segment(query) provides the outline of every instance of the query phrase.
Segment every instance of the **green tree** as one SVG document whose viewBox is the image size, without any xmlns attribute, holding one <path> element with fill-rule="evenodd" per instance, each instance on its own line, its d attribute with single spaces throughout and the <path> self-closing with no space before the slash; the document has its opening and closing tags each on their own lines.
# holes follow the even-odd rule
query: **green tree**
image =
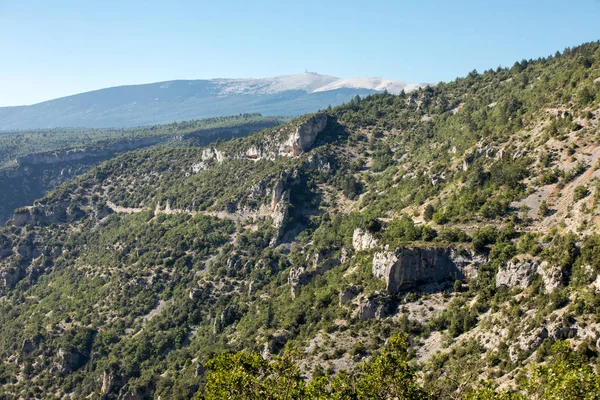
<svg viewBox="0 0 600 400">
<path fill-rule="evenodd" d="M 435 209 L 433 205 L 432 204 L 428 204 L 425 208 L 423 214 L 423 216 L 426 221 L 430 221 L 432 218 L 435 212 Z"/>
<path fill-rule="evenodd" d="M 584 186 L 578 185 L 580 186 L 575 187 L 573 196 L 573 200 L 576 202 L 588 196 L 589 192 L 589 190 Z"/>
<path fill-rule="evenodd" d="M 538 209 L 538 214 L 541 218 L 545 217 L 549 214 L 550 210 L 545 199 L 540 204 L 539 208 Z"/>
</svg>

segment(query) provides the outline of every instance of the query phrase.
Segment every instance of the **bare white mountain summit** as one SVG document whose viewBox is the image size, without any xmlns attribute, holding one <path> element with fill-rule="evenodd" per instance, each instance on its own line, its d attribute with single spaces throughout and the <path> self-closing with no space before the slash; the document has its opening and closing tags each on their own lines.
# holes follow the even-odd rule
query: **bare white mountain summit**
<svg viewBox="0 0 600 400">
<path fill-rule="evenodd" d="M 306 72 L 304 73 L 266 78 L 254 79 L 217 79 L 211 80 L 217 85 L 222 88 L 220 94 L 224 95 L 231 94 L 270 94 L 287 91 L 296 90 L 300 90 L 309 93 L 322 92 L 343 89 L 361 89 L 377 91 L 382 91 L 386 90 L 391 93 L 398 94 L 403 90 L 407 92 L 418 88 L 425 85 L 374 77 L 350 78 L 340 78 L 332 76 L 319 74 L 314 72 Z"/>
<path fill-rule="evenodd" d="M 233 115 L 244 113 L 258 113 L 275 116 L 304 114 L 346 102 L 356 95 L 364 96 L 384 90 L 396 94 L 404 90 L 408 92 L 425 85 L 379 78 L 341 78 L 311 72 L 258 79 L 177 80 L 139 85 L 119 86 L 82 93 L 27 106 L 0 107 L 0 130 L 19 129 L 40 129 L 58 127 L 87 127 L 92 128 L 125 127 L 160 124 L 196 119 Z"/>
</svg>

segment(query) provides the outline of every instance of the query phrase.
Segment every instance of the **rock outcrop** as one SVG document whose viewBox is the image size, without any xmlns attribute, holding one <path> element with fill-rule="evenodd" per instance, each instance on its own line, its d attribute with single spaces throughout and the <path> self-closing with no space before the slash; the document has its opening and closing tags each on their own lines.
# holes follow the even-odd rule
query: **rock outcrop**
<svg viewBox="0 0 600 400">
<path fill-rule="evenodd" d="M 374 248 L 378 246 L 378 241 L 374 237 L 371 232 L 364 230 L 360 228 L 356 228 L 353 233 L 352 243 L 355 251 L 358 252 Z"/>
<path fill-rule="evenodd" d="M 6 294 L 7 291 L 13 289 L 20 280 L 26 276 L 26 269 L 20 266 L 0 270 L 0 296 Z"/>
<path fill-rule="evenodd" d="M 375 318 L 376 319 L 383 319 L 393 314 L 393 304 L 388 297 L 377 292 L 373 296 L 359 295 L 354 302 L 356 308 L 354 311 L 353 316 L 359 320 L 364 321 Z"/>
<path fill-rule="evenodd" d="M 528 287 L 533 279 L 538 270 L 538 266 L 536 262 L 532 260 L 527 261 L 521 261 L 509 262 L 499 268 L 499 270 L 496 276 L 496 287 L 506 286 L 510 288 L 517 287 L 524 289 Z"/>
<path fill-rule="evenodd" d="M 540 275 L 544 284 L 545 292 L 549 293 L 553 291 L 557 288 L 563 286 L 565 283 L 566 278 L 566 274 L 564 270 L 558 266 L 554 265 L 551 265 L 545 261 L 540 263 L 537 271 Z"/>
<path fill-rule="evenodd" d="M 284 154 L 292 156 L 298 156 L 304 152 L 308 151 L 313 145 L 319 133 L 321 133 L 325 128 L 329 119 L 326 114 L 316 114 L 303 123 L 299 125 L 296 129 L 280 147 L 282 156 Z"/>
<path fill-rule="evenodd" d="M 386 288 L 389 293 L 397 293 L 401 291 L 421 284 L 434 283 L 450 280 L 455 280 L 475 276 L 478 266 L 486 262 L 486 258 L 473 254 L 460 254 L 455 249 L 433 248 L 401 248 L 394 251 L 386 250 L 382 252 L 375 253 L 373 260 L 372 274 L 386 281 Z"/>
<path fill-rule="evenodd" d="M 326 128 L 328 121 L 328 116 L 325 114 L 316 114 L 305 121 L 297 125 L 288 136 L 281 139 L 276 135 L 281 134 L 282 130 L 278 131 L 272 136 L 266 136 L 260 144 L 255 144 L 247 148 L 234 152 L 225 152 L 212 146 L 205 149 L 202 153 L 201 160 L 192 165 L 192 171 L 196 173 L 202 170 L 206 170 L 212 163 L 220 163 L 232 159 L 248 159 L 256 161 L 263 159 L 275 159 L 281 157 L 297 157 L 303 153 L 311 149 L 318 135 Z M 312 164 L 315 169 L 322 170 L 332 169 L 332 167 L 328 160 L 320 157 L 310 159 L 308 164 Z M 283 131 L 285 135 L 285 129 Z"/>
<path fill-rule="evenodd" d="M 513 363 L 517 363 L 520 359 L 520 355 L 524 353 L 529 353 L 536 350 L 542 343 L 544 339 L 549 337 L 548 328 L 543 327 L 522 333 L 510 346 L 508 350 L 509 357 Z"/>
<path fill-rule="evenodd" d="M 63 202 L 60 202 L 47 205 L 40 205 L 25 207 L 15 210 L 13 217 L 9 222 L 11 224 L 15 226 L 34 225 L 48 225 L 54 223 L 59 223 L 70 222 L 78 220 L 85 216 L 85 212 L 76 204 Z"/>
<path fill-rule="evenodd" d="M 566 277 L 565 272 L 560 267 L 551 265 L 546 261 L 541 262 L 535 260 L 522 260 L 512 261 L 503 266 L 501 266 L 496 276 L 496 287 L 504 286 L 511 287 L 517 287 L 524 289 L 530 285 L 536 275 L 540 275 L 543 283 L 545 292 L 549 293 L 559 287 L 564 285 Z"/>
</svg>

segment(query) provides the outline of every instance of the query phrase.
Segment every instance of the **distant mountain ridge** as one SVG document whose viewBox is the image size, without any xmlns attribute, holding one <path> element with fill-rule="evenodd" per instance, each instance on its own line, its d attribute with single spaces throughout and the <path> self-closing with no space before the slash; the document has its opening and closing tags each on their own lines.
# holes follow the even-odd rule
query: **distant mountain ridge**
<svg viewBox="0 0 600 400">
<path fill-rule="evenodd" d="M 137 85 L 119 86 L 82 93 L 27 106 L 0 107 L 0 130 L 66 127 L 87 127 L 91 128 L 126 127 L 161 124 L 193 119 L 206 118 L 246 113 L 260 113 L 264 115 L 295 115 L 313 112 L 331 105 L 339 105 L 357 95 L 363 96 L 385 90 L 396 95 L 403 90 L 410 91 L 425 85 L 379 78 L 341 78 L 310 72 L 258 79 L 177 80 Z"/>
</svg>

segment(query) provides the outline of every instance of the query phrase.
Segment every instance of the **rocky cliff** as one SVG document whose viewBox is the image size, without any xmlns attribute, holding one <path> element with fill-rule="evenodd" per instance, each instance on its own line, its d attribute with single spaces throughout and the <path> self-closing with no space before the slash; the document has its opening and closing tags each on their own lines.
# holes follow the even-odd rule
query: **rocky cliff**
<svg viewBox="0 0 600 400">
<path fill-rule="evenodd" d="M 386 288 L 389 293 L 396 293 L 416 286 L 420 284 L 441 282 L 451 280 L 460 280 L 476 275 L 478 266 L 482 265 L 486 261 L 484 257 L 467 252 L 462 253 L 454 249 L 428 247 L 424 248 L 399 248 L 393 251 L 387 250 L 375 253 L 373 259 L 372 274 L 386 282 Z"/>
</svg>

